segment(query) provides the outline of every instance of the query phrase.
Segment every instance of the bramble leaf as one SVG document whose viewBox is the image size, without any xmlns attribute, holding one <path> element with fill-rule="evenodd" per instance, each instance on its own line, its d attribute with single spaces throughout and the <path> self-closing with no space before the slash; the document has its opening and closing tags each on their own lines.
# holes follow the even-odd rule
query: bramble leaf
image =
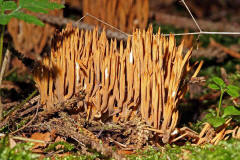
<svg viewBox="0 0 240 160">
<path fill-rule="evenodd" d="M 216 84 L 220 86 L 221 87 L 225 87 L 225 83 L 224 82 L 221 78 L 217 77 L 213 77 L 211 80 Z"/>
<path fill-rule="evenodd" d="M 224 109 L 223 117 L 228 116 L 235 116 L 240 115 L 240 109 L 239 111 L 236 107 L 232 106 L 228 106 L 225 108 Z"/>
<path fill-rule="evenodd" d="M 40 26 L 44 26 L 44 23 L 38 19 L 34 16 L 27 14 L 26 14 L 22 12 L 17 12 L 13 14 L 12 15 L 12 16 L 18 19 L 23 20 L 26 22 L 35 24 Z"/>
<path fill-rule="evenodd" d="M 220 90 L 220 87 L 217 85 L 212 83 L 207 86 L 210 88 L 216 90 Z"/>
<path fill-rule="evenodd" d="M 228 85 L 230 86 L 227 86 L 227 93 L 231 96 L 235 98 L 240 96 L 239 92 L 240 90 L 240 88 L 236 86 L 232 85 Z"/>
<path fill-rule="evenodd" d="M 47 0 L 20 0 L 19 3 L 19 5 L 23 8 L 25 8 L 33 12 L 49 13 L 47 12 L 50 10 L 59 9 L 64 8 L 64 5 L 52 2 L 50 2 Z"/>
<path fill-rule="evenodd" d="M 2 15 L 0 15 L 0 24 L 3 25 L 7 25 L 10 20 L 12 17 L 12 16 L 4 14 Z"/>
<path fill-rule="evenodd" d="M 4 11 L 7 10 L 15 10 L 17 8 L 17 4 L 13 1 L 3 1 L 1 9 Z"/>
</svg>

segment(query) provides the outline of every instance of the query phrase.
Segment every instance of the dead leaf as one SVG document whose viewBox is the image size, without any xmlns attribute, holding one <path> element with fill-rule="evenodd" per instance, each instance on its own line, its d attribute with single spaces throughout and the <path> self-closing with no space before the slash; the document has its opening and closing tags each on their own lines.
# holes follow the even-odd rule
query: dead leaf
<svg viewBox="0 0 240 160">
<path fill-rule="evenodd" d="M 51 133 L 49 132 L 44 133 L 40 133 L 36 132 L 37 133 L 32 134 L 31 139 L 40 140 L 47 142 L 51 141 Z M 48 144 L 46 144 L 35 142 L 33 148 L 31 149 L 35 149 L 40 147 L 44 147 Z"/>
</svg>

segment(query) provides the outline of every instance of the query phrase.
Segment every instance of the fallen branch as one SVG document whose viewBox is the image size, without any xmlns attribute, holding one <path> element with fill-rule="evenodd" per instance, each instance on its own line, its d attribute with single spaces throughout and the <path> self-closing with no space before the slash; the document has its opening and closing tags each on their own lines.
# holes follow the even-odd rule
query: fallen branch
<svg viewBox="0 0 240 160">
<path fill-rule="evenodd" d="M 6 114 L 3 118 L 4 119 L 11 115 L 13 112 L 22 107 L 28 102 L 30 102 L 28 101 L 34 97 L 32 96 L 36 96 L 34 95 L 39 91 L 37 90 L 34 91 L 23 101 L 18 105 L 16 106 Z"/>
<path fill-rule="evenodd" d="M 236 58 L 240 59 L 240 54 L 239 53 L 224 46 L 219 43 L 218 43 L 214 40 L 211 38 L 210 41 L 210 45 L 215 47 L 223 51 L 229 55 L 235 58 Z"/>
<path fill-rule="evenodd" d="M 39 111 L 40 104 L 37 104 L 37 109 L 35 114 L 31 120 L 26 124 L 20 128 L 10 133 L 12 135 L 24 129 L 28 126 L 34 121 L 38 114 L 38 109 Z"/>
<path fill-rule="evenodd" d="M 63 18 L 55 16 L 39 14 L 37 17 L 44 22 L 54 25 L 61 26 L 65 26 L 69 23 L 73 23 L 71 24 L 75 27 L 78 27 L 80 29 L 89 30 L 93 30 L 95 26 L 91 25 L 77 21 L 72 20 L 67 18 Z M 119 32 L 115 32 L 108 29 L 106 29 L 106 36 L 109 38 L 116 38 L 118 40 L 127 40 L 128 37 L 127 34 L 122 33 L 118 31 Z M 99 26 L 99 33 L 103 32 L 102 31 L 102 30 Z"/>
<path fill-rule="evenodd" d="M 120 155 L 115 151 L 111 147 L 99 140 L 96 140 L 96 138 L 92 138 L 92 135 L 88 133 L 91 131 L 86 131 L 86 129 L 81 127 L 77 128 L 77 127 L 72 126 L 71 120 L 69 120 L 69 117 L 62 117 L 64 118 L 52 120 L 41 125 L 40 129 L 54 130 L 56 131 L 55 133 L 62 136 L 67 137 L 69 137 L 73 139 L 77 142 L 78 142 L 80 146 L 84 146 L 94 149 L 98 152 L 99 152 L 105 156 L 115 158 L 113 159 L 120 160 L 124 158 L 124 157 Z"/>
<path fill-rule="evenodd" d="M 182 16 L 171 15 L 157 11 L 152 11 L 151 15 L 155 17 L 155 20 L 161 24 L 173 25 L 177 28 L 186 28 L 194 30 L 196 30 L 197 27 L 196 26 L 191 18 L 182 17 Z M 215 22 L 204 20 L 198 20 L 198 24 L 200 25 L 202 30 L 215 31 L 220 31 L 235 32 L 239 32 L 240 30 L 240 25 L 232 24 L 228 24 L 225 22 Z"/>
<path fill-rule="evenodd" d="M 11 137 L 12 139 L 25 141 L 38 143 L 42 143 L 46 144 L 47 142 L 41 140 L 37 140 L 23 137 L 15 136 Z M 5 137 L 6 135 L 7 134 L 0 133 L 0 137 Z"/>
<path fill-rule="evenodd" d="M 50 115 L 52 115 L 57 112 L 60 112 L 65 110 L 69 111 L 73 110 L 77 110 L 81 107 L 83 106 L 78 106 L 78 104 L 79 102 L 84 100 L 85 96 L 85 94 L 80 92 L 80 94 L 75 96 L 70 99 L 66 100 L 62 102 L 60 102 L 56 104 L 50 109 L 46 111 L 44 111 L 40 113 L 40 117 L 46 117 Z"/>
</svg>

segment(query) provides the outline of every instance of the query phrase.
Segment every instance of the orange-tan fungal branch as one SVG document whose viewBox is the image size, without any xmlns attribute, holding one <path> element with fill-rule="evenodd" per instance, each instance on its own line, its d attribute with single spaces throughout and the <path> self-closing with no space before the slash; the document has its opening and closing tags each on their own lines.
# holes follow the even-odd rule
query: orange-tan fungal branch
<svg viewBox="0 0 240 160">
<path fill-rule="evenodd" d="M 132 37 L 130 37 L 124 46 L 122 41 L 117 45 L 116 40 L 107 40 L 105 31 L 99 36 L 96 29 L 93 31 L 85 31 L 73 28 L 69 25 L 65 30 L 56 34 L 53 40 L 52 47 L 51 56 L 44 59 L 42 66 L 35 70 L 34 76 L 41 95 L 42 103 L 46 105 L 46 109 L 50 110 L 55 104 L 63 101 L 69 99 L 84 88 L 86 95 L 85 99 L 86 105 L 83 109 L 87 115 L 87 119 L 97 119 L 108 120 L 116 122 L 123 121 L 129 121 L 140 115 L 143 121 L 159 131 L 157 134 L 161 137 L 164 143 L 169 142 L 170 137 L 176 126 L 179 119 L 179 112 L 177 106 L 178 102 L 186 92 L 188 86 L 183 83 L 186 75 L 194 68 L 189 63 L 192 51 L 191 49 L 183 57 L 183 42 L 177 47 L 174 36 L 167 37 L 161 36 L 160 31 L 154 36 L 152 26 L 146 31 L 136 30 Z M 196 71 L 192 76 L 197 76 L 202 64 L 201 62 Z"/>
<path fill-rule="evenodd" d="M 116 27 L 122 31 L 127 32 L 132 32 L 134 28 L 139 28 L 143 29 L 147 26 L 149 11 L 149 0 L 135 0 L 137 1 L 129 0 L 97 0 L 99 1 L 93 0 L 82 0 L 83 12 L 84 16 L 88 13 L 115 27 Z M 101 25 L 105 25 L 95 19 L 88 17 L 87 17 L 83 20 L 87 23 L 97 25 L 95 24 Z"/>
</svg>

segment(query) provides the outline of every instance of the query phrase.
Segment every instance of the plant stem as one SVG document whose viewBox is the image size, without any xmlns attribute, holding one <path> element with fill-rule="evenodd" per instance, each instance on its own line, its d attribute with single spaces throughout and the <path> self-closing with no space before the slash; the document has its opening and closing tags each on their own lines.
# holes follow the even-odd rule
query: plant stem
<svg viewBox="0 0 240 160">
<path fill-rule="evenodd" d="M 0 72 L 2 69 L 2 60 L 3 46 L 3 40 L 5 28 L 5 25 L 0 25 L 1 29 L 0 42 Z M 1 95 L 0 97 L 0 120 L 2 120 L 3 106 L 1 100 Z M 0 84 L 1 86 L 1 82 L 0 80 Z"/>
<path fill-rule="evenodd" d="M 0 67 L 2 63 L 2 59 L 3 47 L 3 40 L 5 28 L 5 25 L 1 25 L 1 29 L 0 42 Z"/>
<path fill-rule="evenodd" d="M 217 113 L 217 117 L 221 116 L 220 115 L 220 113 L 222 102 L 222 100 L 224 92 L 222 88 L 221 89 L 221 93 L 220 97 L 219 102 Z"/>
</svg>

